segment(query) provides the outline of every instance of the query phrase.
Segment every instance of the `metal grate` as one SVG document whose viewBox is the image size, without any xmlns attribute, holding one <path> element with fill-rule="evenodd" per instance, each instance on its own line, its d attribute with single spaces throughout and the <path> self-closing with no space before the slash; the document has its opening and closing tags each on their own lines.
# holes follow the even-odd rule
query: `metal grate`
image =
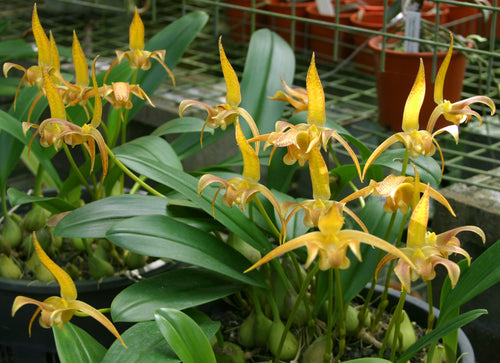
<svg viewBox="0 0 500 363">
<path fill-rule="evenodd" d="M 353 26 L 321 22 L 267 11 L 259 0 L 248 1 L 252 8 L 244 8 L 226 1 L 195 0 L 176 2 L 165 0 L 152 0 L 153 10 L 142 15 L 148 36 L 185 13 L 195 10 L 205 10 L 210 16 L 209 23 L 190 48 L 174 71 L 178 85 L 173 91 L 168 83 L 157 91 L 153 101 L 171 116 L 176 114 L 179 101 L 188 98 L 195 98 L 210 104 L 216 103 L 226 95 L 220 68 L 216 44 L 219 35 L 224 34 L 225 48 L 236 71 L 241 74 L 245 59 L 249 30 L 263 25 L 262 15 L 267 17 L 266 24 L 274 25 L 276 31 L 284 31 L 278 27 L 278 19 L 291 19 L 295 24 L 304 23 L 303 32 L 313 24 L 332 28 L 332 38 L 337 39 L 340 30 L 351 33 L 357 31 Z M 363 72 L 356 65 L 354 56 L 346 60 L 341 50 L 342 41 L 332 47 L 332 55 L 329 61 L 324 58 L 318 62 L 318 68 L 325 90 L 329 117 L 347 128 L 372 148 L 390 134 L 378 124 L 375 74 Z M 45 29 L 51 29 L 59 45 L 70 47 L 73 27 L 76 31 L 87 54 L 91 58 L 98 53 L 105 59 L 114 57 L 114 49 L 125 49 L 128 42 L 128 28 L 131 16 L 122 6 L 102 7 L 103 1 L 89 1 L 53 0 L 67 6 L 63 11 L 56 11 L 45 3 L 39 5 L 39 14 Z M 498 185 L 486 182 L 495 176 L 491 170 L 500 166 L 500 124 L 498 116 L 484 118 L 484 125 L 478 129 L 473 123 L 461 129 L 461 141 L 459 146 L 455 146 L 451 139 L 440 138 L 447 161 L 444 178 L 445 183 L 464 182 L 464 178 L 477 174 L 486 176 L 481 180 L 472 182 L 484 188 L 500 191 Z M 483 60 L 482 66 L 468 65 L 463 93 L 463 97 L 479 94 L 490 95 L 499 107 L 498 86 L 492 80 L 495 72 L 500 79 L 500 44 L 495 38 L 495 22 L 483 23 L 477 31 L 492 35 L 478 50 L 469 50 Z M 11 21 L 8 30 L 2 35 L 2 39 L 17 37 L 24 33 L 28 41 L 32 40 L 26 32 L 30 27 L 32 1 L 20 0 L 14 2 L 3 2 L 0 6 L 0 17 Z M 309 39 L 300 44 L 295 44 L 297 64 L 294 86 L 303 86 L 310 58 Z M 227 15 L 232 8 L 244 13 L 248 24 L 243 21 L 235 26 Z M 296 35 L 292 26 L 284 36 L 292 43 L 298 43 Z M 493 7 L 474 5 L 469 6 L 494 11 L 490 18 L 496 21 L 496 0 Z M 461 4 L 455 1 L 439 1 L 448 4 Z M 456 21 L 452 26 L 460 26 Z"/>
</svg>

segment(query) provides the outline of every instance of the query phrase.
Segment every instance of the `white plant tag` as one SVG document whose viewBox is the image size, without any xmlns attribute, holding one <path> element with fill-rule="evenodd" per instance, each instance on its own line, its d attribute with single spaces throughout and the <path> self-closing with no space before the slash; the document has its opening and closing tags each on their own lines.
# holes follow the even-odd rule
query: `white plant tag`
<svg viewBox="0 0 500 363">
<path fill-rule="evenodd" d="M 331 0 L 316 0 L 317 7 L 319 14 L 324 15 L 334 16 L 335 14 L 333 5 L 331 2 Z"/>
<path fill-rule="evenodd" d="M 416 38 L 420 38 L 420 33 L 421 13 L 413 11 L 407 11 L 406 15 L 405 32 L 405 36 L 410 37 Z M 405 52 L 414 53 L 419 51 L 419 42 L 405 40 L 404 45 Z"/>
</svg>

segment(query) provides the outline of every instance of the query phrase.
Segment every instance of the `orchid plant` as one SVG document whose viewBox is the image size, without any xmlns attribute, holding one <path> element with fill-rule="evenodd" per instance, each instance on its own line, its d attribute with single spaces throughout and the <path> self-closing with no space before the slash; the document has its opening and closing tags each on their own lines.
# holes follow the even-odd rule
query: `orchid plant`
<svg viewBox="0 0 500 363">
<path fill-rule="evenodd" d="M 126 270 L 141 267 L 147 262 L 147 257 L 115 248 L 104 239 L 92 240 L 79 238 L 66 240 L 52 236 L 53 227 L 63 216 L 83 203 L 113 195 L 128 193 L 135 194 L 140 187 L 155 193 L 140 177 L 131 171 L 115 157 L 122 145 L 133 138 L 127 132 L 127 124 L 146 102 L 154 106 L 149 96 L 167 76 L 174 85 L 175 80 L 171 70 L 204 24 L 207 15 L 200 13 L 192 14 L 168 26 L 145 45 L 144 25 L 137 11 L 133 14 L 129 34 L 129 51 L 116 50 L 116 59 L 111 59 L 107 70 L 97 73 L 96 64 L 106 62 L 97 56 L 92 60 L 85 54 L 75 30 L 70 53 L 75 74 L 64 73 L 61 69 L 60 50 L 52 33 L 44 30 L 35 3 L 32 14 L 32 26 L 38 59 L 37 64 L 26 68 L 13 62 L 4 62 L 3 69 L 4 77 L 21 76 L 11 109 L 0 113 L 0 125 L 2 141 L 2 155 L 10 155 L 2 160 L 0 183 L 3 220 L 1 247 L 2 258 L 9 261 L 9 268 L 2 269 L 1 277 L 56 281 L 51 274 L 39 274 L 33 266 L 40 266 L 33 244 L 33 232 L 52 258 L 59 260 L 75 279 L 98 279 Z M 23 164 L 32 174 L 32 190 L 19 190 L 10 186 L 9 176 L 17 165 Z M 171 39 L 178 36 L 181 29 L 192 24 L 190 30 L 182 34 L 179 44 L 171 45 Z M 73 149 L 79 145 L 83 146 L 83 157 Z M 41 118 L 47 106 L 51 117 Z M 22 204 L 26 210 L 19 216 L 17 210 Z M 56 155 L 64 152 L 67 162 L 60 156 L 56 162 Z M 125 190 L 125 174 L 131 182 Z M 139 139 L 136 143 L 147 142 Z"/>
<path fill-rule="evenodd" d="M 428 229 L 431 198 L 455 214 L 449 203 L 430 182 L 439 180 L 442 170 L 432 156 L 439 147 L 436 140 L 444 132 L 451 133 L 457 143 L 460 124 L 481 115 L 468 106 L 479 101 L 495 112 L 495 105 L 488 97 L 478 96 L 451 104 L 441 96 L 449 62 L 442 63 L 434 88 L 436 107 L 426 130 L 418 130 L 419 112 L 426 89 L 422 64 L 402 116 L 403 132 L 392 136 L 372 152 L 347 131 L 327 118 L 323 87 L 313 53 L 303 89 L 290 86 L 294 73 L 294 54 L 282 38 L 263 28 L 252 35 L 241 83 L 219 37 L 218 46 L 223 77 L 227 90 L 225 102 L 213 107 L 196 100 L 183 100 L 179 106 L 179 118 L 164 123 L 144 143 L 126 142 L 113 153 L 106 148 L 113 162 L 142 177 L 140 185 L 149 195 L 122 194 L 99 199 L 71 211 L 55 225 L 55 234 L 63 237 L 106 238 L 117 246 L 140 254 L 179 261 L 178 268 L 138 282 L 118 294 L 111 305 L 111 320 L 135 323 L 108 348 L 68 321 L 76 309 L 98 316 L 76 300 L 76 294 L 61 290 L 61 298 L 38 303 L 22 296 L 15 304 L 14 312 L 24 304 L 33 303 L 41 308 L 44 326 L 53 326 L 60 358 L 67 361 L 77 356 L 89 362 L 128 362 L 144 360 L 159 362 L 217 362 L 274 361 L 329 362 L 350 360 L 348 354 L 356 344 L 373 346 L 370 362 L 407 361 L 419 353 L 430 362 L 443 353 L 449 362 L 457 360 L 457 329 L 486 312 L 481 309 L 459 314 L 459 306 L 500 280 L 498 262 L 494 262 L 500 246 L 497 242 L 474 262 L 462 247 L 457 235 L 470 231 L 484 239 L 484 233 L 476 226 L 461 226 L 437 235 Z M 444 266 L 449 276 L 440 295 L 441 315 L 437 318 L 430 312 L 421 335 L 417 337 L 409 316 L 402 308 L 414 282 L 420 279 L 431 287 L 438 263 Z M 191 173 L 185 172 L 180 160 L 216 142 L 229 133 L 240 154 Z M 387 306 L 389 282 L 398 278 L 401 288 L 400 301 L 392 310 Z M 401 170 L 385 176 L 383 166 L 393 166 L 380 155 L 394 152 L 401 158 Z M 291 179 L 303 167 L 311 186 L 293 190 Z M 434 121 L 443 115 L 452 125 L 434 132 Z M 385 276 L 383 293 L 375 299 L 375 286 L 380 277 Z M 287 102 L 296 110 L 286 121 L 281 118 Z M 338 146 L 350 155 L 347 164 L 339 163 Z M 162 136 L 179 131 L 183 133 L 170 144 Z M 70 303 L 69 310 L 56 310 L 61 299 Z M 213 307 L 231 312 L 230 318 L 209 310 Z M 60 282 L 63 275 L 55 268 L 50 268 Z M 400 141 L 405 148 L 387 150 Z M 450 259 L 454 254 L 466 258 L 460 262 Z M 428 288 L 429 305 L 433 305 L 432 289 Z M 196 112 L 199 105 L 201 118 L 187 115 Z M 115 335 L 107 320 L 100 320 Z M 37 243 L 37 254 L 46 256 Z M 123 60 L 134 53 L 120 53 Z M 220 148 L 215 152 L 226 155 L 227 151 Z M 140 153 L 135 145 L 148 150 Z M 95 85 L 88 92 L 98 93 Z M 381 322 L 389 314 L 389 323 Z"/>
</svg>

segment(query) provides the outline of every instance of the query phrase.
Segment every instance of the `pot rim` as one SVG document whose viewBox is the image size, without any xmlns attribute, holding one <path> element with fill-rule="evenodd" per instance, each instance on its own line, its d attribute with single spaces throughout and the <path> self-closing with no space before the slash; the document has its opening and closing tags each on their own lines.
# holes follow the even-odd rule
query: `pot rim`
<svg viewBox="0 0 500 363">
<path fill-rule="evenodd" d="M 91 291 L 100 290 L 109 290 L 120 286 L 124 286 L 142 279 L 156 273 L 158 270 L 165 271 L 171 267 L 171 264 L 164 260 L 158 259 L 140 268 L 128 271 L 115 275 L 106 277 L 101 279 L 79 280 L 74 281 L 79 294 Z M 0 287 L 5 291 L 11 291 L 18 292 L 23 291 L 28 291 L 33 294 L 41 293 L 42 294 L 50 294 L 55 295 L 59 294 L 60 287 L 56 281 L 48 282 L 33 280 L 19 280 L 0 277 Z"/>
<path fill-rule="evenodd" d="M 416 58 L 414 57 L 426 58 L 433 57 L 434 52 L 420 52 L 412 53 L 386 48 L 384 51 L 386 53 L 408 58 Z M 383 35 L 380 35 L 373 37 L 369 40 L 368 45 L 372 50 L 379 53 L 382 52 L 382 48 L 379 46 L 382 42 Z M 402 41 L 401 39 L 392 37 L 390 36 L 386 36 L 388 39 L 385 44 L 392 42 Z M 448 51 L 440 51 L 435 53 L 440 57 L 445 57 Z M 453 50 L 452 54 L 455 55 L 459 54 L 459 50 Z"/>
<path fill-rule="evenodd" d="M 468 353 L 461 357 L 461 363 L 475 363 L 475 358 L 474 351 L 473 347 L 464 331 L 460 327 L 458 330 L 458 345 L 461 354 Z M 418 309 L 424 311 L 429 311 L 429 306 L 427 302 L 410 295 L 406 295 L 406 303 L 413 305 Z M 390 298 L 394 299 L 396 303 L 399 299 L 401 294 L 398 290 L 390 289 L 388 291 Z M 380 285 L 375 285 L 375 292 L 380 294 L 384 291 L 384 286 Z M 436 319 L 439 317 L 440 311 L 438 308 L 434 307 L 433 308 L 434 315 Z M 370 289 L 370 283 L 365 287 Z"/>
</svg>

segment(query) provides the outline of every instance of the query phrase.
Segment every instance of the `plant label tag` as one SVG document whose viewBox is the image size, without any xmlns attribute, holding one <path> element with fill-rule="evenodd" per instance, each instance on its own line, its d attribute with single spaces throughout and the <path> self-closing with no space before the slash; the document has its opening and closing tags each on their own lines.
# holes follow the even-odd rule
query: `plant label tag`
<svg viewBox="0 0 500 363">
<path fill-rule="evenodd" d="M 333 16 L 336 14 L 335 13 L 333 5 L 330 0 L 316 0 L 316 3 L 319 14 L 324 15 Z"/>
<path fill-rule="evenodd" d="M 415 38 L 420 38 L 420 30 L 421 16 L 420 12 L 413 11 L 409 11 L 406 13 L 405 36 Z M 405 40 L 404 45 L 405 52 L 414 53 L 419 52 L 419 43 L 414 41 Z"/>
</svg>

